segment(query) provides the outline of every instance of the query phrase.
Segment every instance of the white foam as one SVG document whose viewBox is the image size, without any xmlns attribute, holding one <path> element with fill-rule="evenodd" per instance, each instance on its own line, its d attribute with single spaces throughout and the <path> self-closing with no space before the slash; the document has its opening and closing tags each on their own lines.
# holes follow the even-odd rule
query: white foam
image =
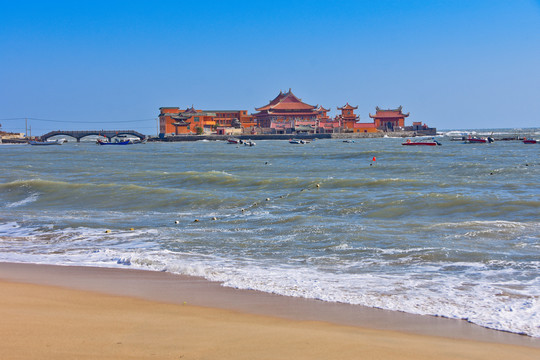
<svg viewBox="0 0 540 360">
<path fill-rule="evenodd" d="M 38 197 L 39 199 L 39 194 L 35 193 L 32 193 L 32 194 L 25 198 L 19 201 L 14 202 L 6 205 L 7 208 L 17 207 L 20 206 L 37 201 Z"/>
<path fill-rule="evenodd" d="M 0 261 L 5 261 L 109 267 L 128 267 L 198 276 L 235 288 L 256 290 L 284 295 L 347 303 L 420 314 L 462 319 L 487 327 L 540 337 L 540 260 L 531 259 L 524 261 L 506 258 L 485 259 L 474 257 L 469 261 L 459 259 L 447 260 L 437 253 L 459 251 L 452 247 L 434 246 L 390 247 L 386 248 L 369 241 L 364 248 L 350 241 L 337 242 L 319 252 L 294 258 L 272 259 L 253 259 L 245 253 L 223 253 L 223 247 L 198 242 L 194 247 L 182 246 L 182 228 L 174 226 L 166 231 L 157 229 L 117 230 L 107 234 L 104 228 L 24 228 L 15 222 L 0 224 Z M 515 247 L 525 253 L 539 242 L 526 236 L 536 233 L 538 225 L 504 221 L 472 221 L 462 225 L 464 233 L 492 229 L 526 235 Z M 215 236 L 240 232 L 247 237 L 261 236 L 252 228 L 235 225 L 229 228 L 213 227 L 195 227 L 189 230 L 192 234 L 200 234 L 204 241 L 212 242 Z M 285 245 L 295 239 L 295 234 L 283 234 L 272 237 L 273 245 Z M 445 229 L 460 228 L 458 222 L 428 226 L 437 233 L 446 233 Z M 157 239 L 164 237 L 177 238 L 166 243 L 173 250 L 164 250 Z M 500 243 L 508 243 L 504 236 Z M 246 251 L 254 251 L 252 244 Z M 428 256 L 435 253 L 433 260 Z"/>
</svg>

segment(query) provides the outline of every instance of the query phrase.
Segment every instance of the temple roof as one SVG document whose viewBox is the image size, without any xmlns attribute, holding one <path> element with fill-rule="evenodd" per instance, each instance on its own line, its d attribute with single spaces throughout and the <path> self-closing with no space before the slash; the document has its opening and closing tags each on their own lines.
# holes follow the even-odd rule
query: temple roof
<svg viewBox="0 0 540 360">
<path fill-rule="evenodd" d="M 292 93 L 291 89 L 286 93 L 280 92 L 277 97 L 272 100 L 266 105 L 262 107 L 256 108 L 254 109 L 258 111 L 271 110 L 314 110 L 315 106 L 310 105 L 303 102 L 297 97 Z"/>
<path fill-rule="evenodd" d="M 336 108 L 339 110 L 351 110 L 358 109 L 358 106 L 354 107 L 350 105 L 349 105 L 348 101 L 345 106 Z"/>
<path fill-rule="evenodd" d="M 395 118 L 408 117 L 410 113 L 406 114 L 402 113 L 402 106 L 400 106 L 396 109 L 380 109 L 377 105 L 376 110 L 376 114 L 374 115 L 368 114 L 372 118 Z"/>
<path fill-rule="evenodd" d="M 327 109 L 320 105 L 317 105 L 316 108 L 317 111 L 330 111 L 330 109 Z"/>
<path fill-rule="evenodd" d="M 190 114 L 190 113 L 194 114 L 198 112 L 194 107 L 193 104 L 190 109 L 189 107 L 181 113 L 186 114 Z"/>
<path fill-rule="evenodd" d="M 265 115 L 270 116 L 285 116 L 289 117 L 304 116 L 316 116 L 318 113 L 315 111 L 291 111 L 280 110 L 276 111 L 263 111 L 253 114 L 256 116 L 261 116 Z"/>
</svg>

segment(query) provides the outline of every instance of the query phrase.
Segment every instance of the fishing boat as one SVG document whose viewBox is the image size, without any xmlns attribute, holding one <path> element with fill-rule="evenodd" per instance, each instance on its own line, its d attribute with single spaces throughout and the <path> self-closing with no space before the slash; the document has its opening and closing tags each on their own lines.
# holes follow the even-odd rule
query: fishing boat
<svg viewBox="0 0 540 360">
<path fill-rule="evenodd" d="M 241 139 L 235 138 L 228 138 L 227 141 L 229 144 L 243 144 L 243 141 Z"/>
<path fill-rule="evenodd" d="M 37 141 L 29 141 L 29 144 L 32 145 L 60 145 L 62 144 L 67 140 L 63 139 L 55 139 L 55 140 Z"/>
<path fill-rule="evenodd" d="M 433 146 L 442 145 L 441 143 L 435 140 L 428 140 L 412 141 L 409 139 L 407 139 L 407 141 L 403 143 L 402 144 L 402 145 L 409 146 Z"/>
<path fill-rule="evenodd" d="M 105 141 L 98 139 L 97 142 L 98 145 L 126 145 L 133 144 L 132 141 L 128 139 L 129 140 L 111 142 Z"/>
<path fill-rule="evenodd" d="M 537 142 L 538 141 L 534 139 L 530 139 L 524 138 L 523 141 L 524 144 L 536 144 Z"/>
<path fill-rule="evenodd" d="M 138 138 L 131 138 L 130 141 L 134 144 L 146 144 L 147 140 L 146 136 L 145 138 L 142 139 Z"/>
</svg>

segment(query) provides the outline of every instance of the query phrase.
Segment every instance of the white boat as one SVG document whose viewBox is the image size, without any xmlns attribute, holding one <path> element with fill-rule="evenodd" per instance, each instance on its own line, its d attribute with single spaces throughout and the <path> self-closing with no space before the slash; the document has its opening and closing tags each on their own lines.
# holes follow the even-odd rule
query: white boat
<svg viewBox="0 0 540 360">
<path fill-rule="evenodd" d="M 62 139 L 49 140 L 43 141 L 29 141 L 29 144 L 32 145 L 59 145 L 63 144 L 66 140 L 62 138 Z"/>
<path fill-rule="evenodd" d="M 308 140 L 298 139 L 291 139 L 290 138 L 289 143 L 294 144 L 306 144 L 310 142 Z"/>
</svg>

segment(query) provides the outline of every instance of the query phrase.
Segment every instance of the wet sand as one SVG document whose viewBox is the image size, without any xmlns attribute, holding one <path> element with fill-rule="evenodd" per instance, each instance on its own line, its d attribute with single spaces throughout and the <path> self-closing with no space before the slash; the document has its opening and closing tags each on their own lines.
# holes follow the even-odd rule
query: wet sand
<svg viewBox="0 0 540 360">
<path fill-rule="evenodd" d="M 2 320 L 0 324 L 0 359 L 55 358 L 53 359 L 98 358 L 231 359 L 305 359 L 309 358 L 446 359 L 540 359 L 540 339 L 486 329 L 463 321 L 415 315 L 342 304 L 336 304 L 226 288 L 203 279 L 156 272 L 134 270 L 0 263 L 0 315 Z"/>
</svg>

